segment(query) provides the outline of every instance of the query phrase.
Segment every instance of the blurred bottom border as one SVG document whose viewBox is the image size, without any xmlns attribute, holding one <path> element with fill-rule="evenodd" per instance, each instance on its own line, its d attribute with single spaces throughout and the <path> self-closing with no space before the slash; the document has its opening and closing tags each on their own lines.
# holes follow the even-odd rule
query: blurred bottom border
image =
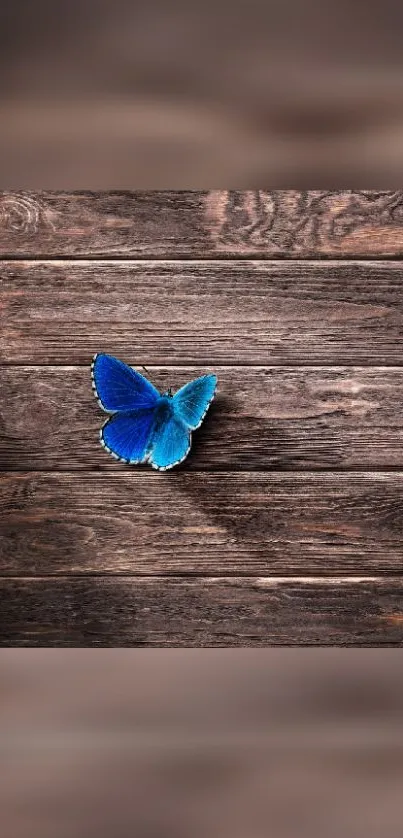
<svg viewBox="0 0 403 838">
<path fill-rule="evenodd" d="M 401 698 L 403 681 L 400 649 L 346 650 L 39 650 L 3 650 L 0 655 L 2 713 L 0 726 L 2 834 L 8 838 L 60 838 L 74 834 L 77 838 L 143 836 L 261 838 L 265 836 L 311 836 L 344 832 L 353 836 L 376 836 L 380 829 L 399 831 L 401 821 L 402 745 Z"/>
</svg>

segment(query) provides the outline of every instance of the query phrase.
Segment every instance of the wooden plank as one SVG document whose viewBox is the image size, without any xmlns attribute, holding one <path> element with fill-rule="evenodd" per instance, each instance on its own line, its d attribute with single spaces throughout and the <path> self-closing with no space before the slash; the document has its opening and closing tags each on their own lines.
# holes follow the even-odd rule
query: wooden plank
<svg viewBox="0 0 403 838">
<path fill-rule="evenodd" d="M 189 191 L 111 192 L 0 192 L 0 257 L 9 255 L 27 257 L 48 256 L 133 257 L 137 258 L 148 257 L 190 256 L 194 253 L 214 252 L 215 248 L 203 223 L 204 214 L 203 193 Z"/>
<path fill-rule="evenodd" d="M 140 470 L 106 474 L 92 473 L 52 473 L 4 474 L 0 485 L 1 525 L 0 573 L 16 575 L 91 574 L 98 573 L 129 574 L 280 575 L 346 575 L 400 572 L 402 567 L 403 473 L 396 473 L 214 473 L 162 473 Z"/>
<path fill-rule="evenodd" d="M 14 363 L 87 363 L 95 351 L 109 351 L 129 362 L 140 364 L 250 364 L 331 364 L 403 364 L 403 268 L 401 262 L 266 262 L 237 260 L 224 262 L 13 262 L 0 263 L 2 329 L 0 341 L 0 361 Z"/>
<path fill-rule="evenodd" d="M 219 469 L 264 470 L 274 468 L 286 469 L 403 467 L 403 369 L 399 367 L 384 368 L 334 367 L 215 367 L 219 382 L 219 391 L 202 426 L 193 437 L 192 451 L 180 470 Z M 0 368 L 0 467 L 4 470 L 60 470 L 98 468 L 121 472 L 126 468 L 107 455 L 98 442 L 99 429 L 107 417 L 100 409 L 91 391 L 89 367 L 4 367 Z M 149 374 L 162 393 L 172 385 L 175 389 L 203 372 L 203 367 L 150 367 Z"/>
<path fill-rule="evenodd" d="M 401 646 L 403 642 L 403 580 L 363 579 L 325 580 L 249 578 L 235 579 L 171 579 L 162 578 L 126 579 L 49 579 L 0 579 L 1 602 L 0 637 L 2 646 L 253 646 L 282 645 Z"/>
<path fill-rule="evenodd" d="M 180 191 L 128 192 L 0 192 L 0 256 L 76 256 L 158 258 L 233 256 L 265 257 L 366 256 L 401 256 L 403 252 L 403 191 L 218 191 L 202 192 Z"/>
</svg>

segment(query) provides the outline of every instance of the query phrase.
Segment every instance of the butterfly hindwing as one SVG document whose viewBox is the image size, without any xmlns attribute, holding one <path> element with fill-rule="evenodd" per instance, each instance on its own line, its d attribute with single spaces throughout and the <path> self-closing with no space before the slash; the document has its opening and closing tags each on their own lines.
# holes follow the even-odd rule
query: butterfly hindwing
<svg viewBox="0 0 403 838">
<path fill-rule="evenodd" d="M 104 353 L 95 355 L 92 366 L 92 376 L 93 388 L 101 407 L 107 412 L 127 411 L 150 408 L 156 404 L 160 395 L 154 386 L 142 375 L 121 361 Z"/>
<path fill-rule="evenodd" d="M 175 415 L 180 419 L 192 430 L 194 430 L 199 427 L 214 396 L 217 383 L 217 379 L 215 375 L 205 375 L 190 382 L 176 392 L 173 398 L 173 404 Z"/>
<path fill-rule="evenodd" d="M 108 452 L 117 458 L 128 463 L 137 464 L 143 462 L 146 458 L 147 451 L 154 420 L 155 411 L 153 407 L 122 413 L 117 413 L 108 420 L 101 430 L 100 435 L 101 442 Z"/>
<path fill-rule="evenodd" d="M 166 470 L 180 463 L 186 458 L 191 446 L 191 440 L 189 431 L 183 422 L 173 414 L 160 427 L 153 440 L 149 460 L 150 464 L 155 468 L 159 470 Z"/>
</svg>

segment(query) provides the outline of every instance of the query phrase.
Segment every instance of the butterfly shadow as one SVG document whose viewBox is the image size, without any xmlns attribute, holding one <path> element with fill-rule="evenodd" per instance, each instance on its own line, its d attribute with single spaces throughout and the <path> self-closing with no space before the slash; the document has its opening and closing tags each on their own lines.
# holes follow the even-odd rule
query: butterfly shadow
<svg viewBox="0 0 403 838">
<path fill-rule="evenodd" d="M 184 471 L 205 469 L 206 451 L 208 460 L 212 457 L 217 458 L 217 439 L 224 440 L 227 438 L 228 428 L 228 418 L 233 417 L 237 412 L 237 403 L 236 399 L 218 394 L 210 406 L 201 426 L 197 430 L 192 433 L 192 445 L 191 450 L 186 460 L 179 466 L 177 470 Z M 214 444 L 214 452 L 212 455 L 209 451 L 211 444 Z M 225 449 L 223 444 L 222 449 L 222 453 L 225 458 Z"/>
<path fill-rule="evenodd" d="M 236 446 L 238 450 L 234 452 L 230 431 L 237 413 L 237 402 L 235 398 L 218 396 L 211 408 L 202 428 L 194 434 L 192 451 L 187 460 L 176 470 L 173 487 L 186 496 L 187 506 L 201 513 L 204 520 L 204 531 L 208 533 L 210 521 L 213 544 L 218 537 L 220 545 L 217 549 L 222 558 L 217 560 L 222 566 L 217 568 L 218 575 L 226 575 L 237 566 L 241 575 L 267 570 L 267 559 L 262 563 L 262 554 L 266 551 L 261 542 L 270 540 L 270 534 L 278 531 L 280 524 L 278 514 L 273 516 L 269 503 L 265 503 L 264 494 L 267 489 L 267 480 L 255 469 L 249 470 L 247 466 L 247 449 L 251 434 L 247 429 L 247 420 L 244 421 L 245 432 L 243 437 L 237 428 Z M 197 468 L 198 462 L 203 463 L 203 452 L 207 451 L 211 439 L 212 450 L 216 451 L 217 438 L 223 439 L 222 450 L 216 459 L 217 465 Z M 274 464 L 265 466 L 265 470 L 276 469 L 276 461 L 280 455 L 273 440 L 266 458 Z M 225 569 L 225 555 L 232 568 Z M 256 502 L 256 493 L 261 497 Z M 266 552 L 269 559 L 269 546 Z M 209 544 L 207 535 L 207 554 Z"/>
</svg>

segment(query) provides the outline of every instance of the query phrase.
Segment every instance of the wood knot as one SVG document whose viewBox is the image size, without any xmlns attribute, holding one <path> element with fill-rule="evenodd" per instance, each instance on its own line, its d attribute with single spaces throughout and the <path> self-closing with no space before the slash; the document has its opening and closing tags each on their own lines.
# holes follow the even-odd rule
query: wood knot
<svg viewBox="0 0 403 838">
<path fill-rule="evenodd" d="M 210 191 L 205 197 L 205 223 L 217 250 L 230 250 L 231 254 L 241 254 L 254 253 L 260 249 L 264 251 L 268 243 L 275 249 L 286 244 L 294 236 L 295 214 L 298 207 L 299 193 L 290 191 L 287 200 L 287 212 L 281 211 L 275 192 L 257 191 Z M 284 221 L 288 211 L 288 221 L 289 231 Z"/>
<path fill-rule="evenodd" d="M 19 195 L 4 194 L 0 196 L 0 226 L 14 233 L 21 234 L 33 233 L 37 231 L 41 217 L 41 208 L 37 201 L 32 198 L 25 195 Z"/>
</svg>

